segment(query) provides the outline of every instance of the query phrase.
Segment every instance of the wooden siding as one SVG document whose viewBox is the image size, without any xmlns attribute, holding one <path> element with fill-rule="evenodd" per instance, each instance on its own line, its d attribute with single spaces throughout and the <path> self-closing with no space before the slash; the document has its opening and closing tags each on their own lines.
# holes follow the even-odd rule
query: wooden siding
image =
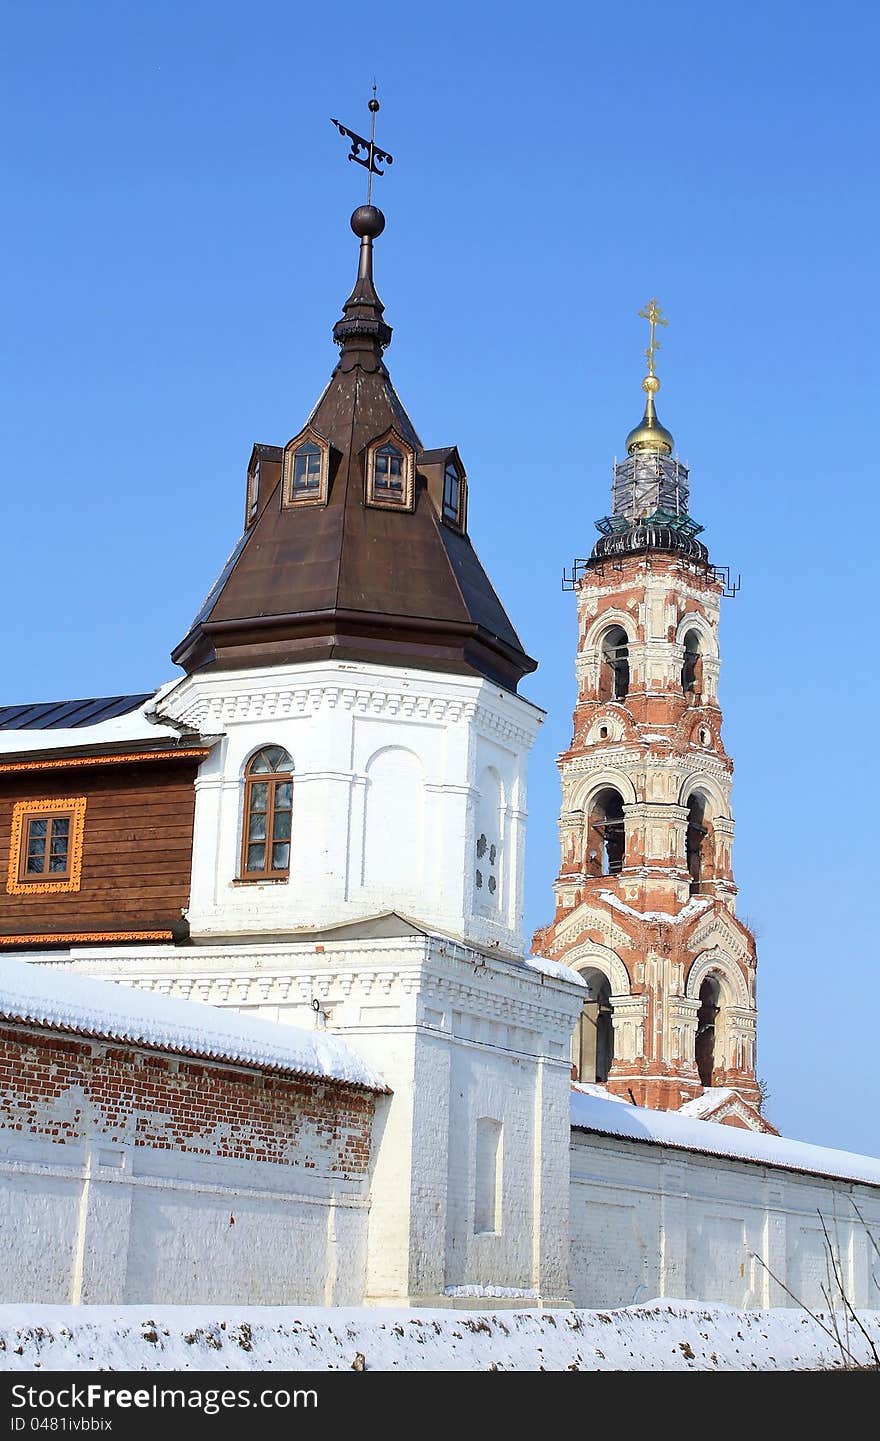
<svg viewBox="0 0 880 1441">
<path fill-rule="evenodd" d="M 181 934 L 181 911 L 189 904 L 196 760 L 156 760 L 131 764 L 95 765 L 84 768 L 38 770 L 0 776 L 0 939 L 8 943 L 15 937 L 113 933 L 172 931 Z M 18 800 L 61 799 L 86 797 L 80 889 L 77 893 L 9 894 L 6 889 L 13 809 Z"/>
</svg>

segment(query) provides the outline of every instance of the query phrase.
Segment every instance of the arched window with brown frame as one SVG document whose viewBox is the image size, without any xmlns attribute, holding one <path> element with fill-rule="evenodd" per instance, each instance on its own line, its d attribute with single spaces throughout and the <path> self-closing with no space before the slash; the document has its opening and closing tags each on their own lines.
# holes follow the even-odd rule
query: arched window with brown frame
<svg viewBox="0 0 880 1441">
<path fill-rule="evenodd" d="M 279 880 L 288 878 L 290 869 L 293 761 L 281 746 L 266 746 L 251 757 L 246 768 L 245 779 L 241 877 L 247 880 Z"/>
<path fill-rule="evenodd" d="M 289 441 L 284 450 L 282 466 L 282 505 L 283 509 L 326 505 L 329 497 L 329 474 L 330 444 L 309 425 L 301 434 Z"/>
</svg>

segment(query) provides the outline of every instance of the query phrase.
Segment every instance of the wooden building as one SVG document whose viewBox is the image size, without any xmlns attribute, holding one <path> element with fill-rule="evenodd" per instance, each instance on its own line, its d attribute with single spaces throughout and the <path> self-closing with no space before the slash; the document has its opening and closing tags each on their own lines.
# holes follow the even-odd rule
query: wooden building
<svg viewBox="0 0 880 1441">
<path fill-rule="evenodd" d="M 148 720 L 150 694 L 0 709 L 0 943 L 5 948 L 66 945 L 88 942 L 167 941 L 184 939 L 191 870 L 195 775 L 208 749 Z"/>
</svg>

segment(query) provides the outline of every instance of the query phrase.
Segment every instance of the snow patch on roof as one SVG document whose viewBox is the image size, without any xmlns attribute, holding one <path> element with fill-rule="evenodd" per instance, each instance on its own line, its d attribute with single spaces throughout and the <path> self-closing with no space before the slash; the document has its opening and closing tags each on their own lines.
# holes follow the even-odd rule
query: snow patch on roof
<svg viewBox="0 0 880 1441">
<path fill-rule="evenodd" d="M 677 924 L 691 919 L 712 905 L 712 897 L 691 897 L 677 914 L 658 911 L 638 911 L 621 900 L 611 891 L 603 890 L 598 892 L 598 897 L 612 908 L 635 919 Z"/>
<path fill-rule="evenodd" d="M 685 1103 L 679 1109 L 677 1114 L 695 1117 L 701 1117 L 715 1111 L 725 1102 L 733 1098 L 737 1098 L 737 1093 L 730 1088 L 722 1087 L 713 1087 L 705 1089 L 703 1095 Z"/>
<path fill-rule="evenodd" d="M 528 968 L 551 978 L 570 983 L 585 989 L 587 988 L 587 983 L 581 975 L 571 967 L 562 962 L 538 955 L 533 955 L 522 958 L 522 963 Z"/>
<path fill-rule="evenodd" d="M 0 956 L 0 1015 L 10 1019 L 222 1061 L 340 1081 L 377 1090 L 388 1089 L 381 1077 L 342 1040 L 332 1035 L 179 998 L 157 995 L 120 983 L 99 980 Z"/>
<path fill-rule="evenodd" d="M 571 1095 L 571 1127 L 627 1139 L 716 1155 L 823 1176 L 836 1177 L 880 1187 L 880 1159 L 729 1126 L 677 1112 L 663 1112 L 636 1106 L 617 1106 L 608 1097 L 600 1098 L 579 1089 Z"/>
<path fill-rule="evenodd" d="M 600 1099 L 622 1104 L 631 1104 L 625 1098 L 609 1093 L 604 1084 L 596 1083 L 572 1082 L 572 1090 L 587 1095 L 594 1096 Z"/>
<path fill-rule="evenodd" d="M 47 730 L 29 729 L 0 730 L 0 754 L 73 750 L 83 750 L 91 747 L 156 741 L 164 737 L 176 742 L 181 741 L 178 729 L 150 720 L 150 715 L 170 687 L 178 684 L 176 680 L 167 683 L 143 705 L 125 714 L 92 725 Z"/>
</svg>

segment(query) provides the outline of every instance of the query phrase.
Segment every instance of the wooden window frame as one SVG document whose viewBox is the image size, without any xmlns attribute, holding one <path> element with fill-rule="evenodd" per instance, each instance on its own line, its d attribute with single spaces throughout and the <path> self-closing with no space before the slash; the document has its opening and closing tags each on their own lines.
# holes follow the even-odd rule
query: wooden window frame
<svg viewBox="0 0 880 1441">
<path fill-rule="evenodd" d="M 412 447 L 392 428 L 367 446 L 365 469 L 365 504 L 369 507 L 396 511 L 413 512 L 414 505 L 415 454 Z M 402 487 L 400 500 L 389 499 L 387 495 L 377 495 L 375 466 L 378 453 L 388 444 L 400 451 L 402 458 Z"/>
<path fill-rule="evenodd" d="M 329 463 L 330 447 L 328 441 L 310 426 L 306 426 L 305 430 L 288 442 L 284 450 L 282 465 L 282 505 L 284 509 L 299 508 L 309 506 L 326 506 L 329 498 Z M 307 443 L 316 446 L 320 453 L 320 473 L 317 493 L 296 496 L 293 488 L 295 461 L 298 450 Z"/>
<path fill-rule="evenodd" d="M 11 838 L 6 889 L 8 894 L 21 895 L 74 893 L 79 891 L 81 882 L 83 836 L 86 805 L 86 797 L 62 797 L 18 802 L 13 807 Z M 68 867 L 65 873 L 44 872 L 32 876 L 25 873 L 27 843 L 31 819 L 44 819 L 50 822 L 47 832 L 47 846 L 51 833 L 51 822 L 57 819 L 68 819 L 70 823 L 68 838 Z"/>
<path fill-rule="evenodd" d="M 449 457 L 445 463 L 443 469 L 442 495 L 441 502 L 441 515 L 444 523 L 458 530 L 463 531 L 465 527 L 467 478 L 463 469 L 454 458 Z M 455 474 L 458 486 L 457 507 L 454 513 L 447 507 L 446 490 L 448 473 L 451 469 Z"/>
<path fill-rule="evenodd" d="M 247 476 L 245 529 L 249 529 L 257 517 L 259 503 L 261 461 L 257 459 Z"/>
<path fill-rule="evenodd" d="M 290 858 L 293 844 L 291 819 L 291 836 L 288 841 L 289 851 L 288 866 L 283 869 L 273 869 L 270 865 L 272 850 L 275 813 L 275 797 L 278 784 L 293 783 L 293 770 L 264 772 L 249 774 L 249 768 L 258 755 L 271 747 L 263 746 L 250 757 L 245 776 L 239 881 L 245 883 L 288 881 L 290 874 Z M 251 798 L 253 787 L 258 784 L 267 784 L 266 833 L 266 866 L 258 872 L 248 867 L 249 836 L 251 815 Z M 291 817 L 293 809 L 291 796 Z"/>
</svg>

